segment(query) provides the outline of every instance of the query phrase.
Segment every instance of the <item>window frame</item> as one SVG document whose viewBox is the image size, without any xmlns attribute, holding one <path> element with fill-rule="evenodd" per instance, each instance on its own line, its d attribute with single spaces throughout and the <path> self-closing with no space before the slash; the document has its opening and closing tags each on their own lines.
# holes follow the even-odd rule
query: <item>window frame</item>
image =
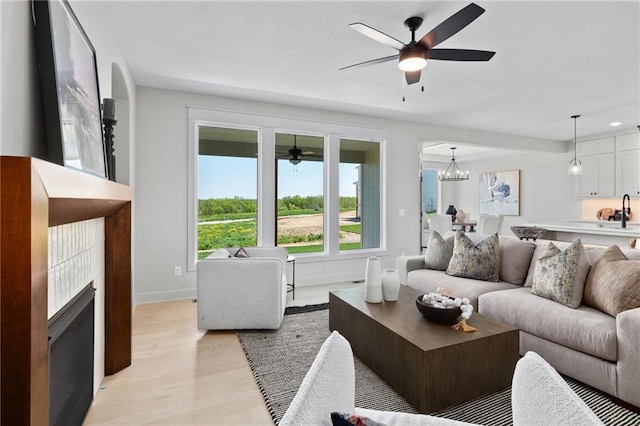
<svg viewBox="0 0 640 426">
<path fill-rule="evenodd" d="M 258 224 L 257 245 L 275 246 L 275 222 L 277 213 L 275 203 L 275 132 L 297 132 L 325 136 L 324 174 L 324 212 L 325 246 L 323 252 L 295 255 L 300 263 L 363 258 L 374 255 L 383 256 L 387 254 L 387 163 L 389 142 L 391 134 L 390 130 L 267 115 L 188 106 L 188 167 L 187 190 L 188 205 L 187 220 L 187 270 L 191 272 L 196 271 L 197 253 L 198 155 L 198 135 L 200 126 L 251 130 L 258 131 L 258 180 L 257 184 Z M 339 226 L 339 169 L 340 139 L 354 139 L 380 144 L 380 246 L 376 248 L 340 251 L 338 234 Z"/>
</svg>

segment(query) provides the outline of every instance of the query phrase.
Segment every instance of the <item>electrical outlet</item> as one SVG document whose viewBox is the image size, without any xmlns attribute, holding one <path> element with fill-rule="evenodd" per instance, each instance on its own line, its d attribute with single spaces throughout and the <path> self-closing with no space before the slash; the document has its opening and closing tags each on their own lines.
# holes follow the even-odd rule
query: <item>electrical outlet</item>
<svg viewBox="0 0 640 426">
<path fill-rule="evenodd" d="M 174 276 L 176 276 L 177 277 L 182 275 L 182 271 L 181 266 L 175 266 L 174 269 Z"/>
<path fill-rule="evenodd" d="M 399 209 L 399 216 L 404 217 L 406 213 L 405 210 L 406 209 Z"/>
</svg>

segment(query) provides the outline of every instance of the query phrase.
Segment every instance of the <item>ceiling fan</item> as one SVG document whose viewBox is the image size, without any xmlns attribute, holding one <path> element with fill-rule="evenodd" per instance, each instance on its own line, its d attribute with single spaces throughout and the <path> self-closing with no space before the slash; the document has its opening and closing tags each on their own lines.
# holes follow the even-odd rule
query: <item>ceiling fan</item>
<svg viewBox="0 0 640 426">
<path fill-rule="evenodd" d="M 294 134 L 294 146 L 288 150 L 288 155 L 278 157 L 281 158 L 288 158 L 290 163 L 295 165 L 299 164 L 304 156 L 310 156 L 316 153 L 313 151 L 303 151 L 297 147 L 297 138 Z"/>
<path fill-rule="evenodd" d="M 411 41 L 406 44 L 390 36 L 362 23 L 354 23 L 349 26 L 364 35 L 376 41 L 399 51 L 397 54 L 367 61 L 340 68 L 341 70 L 378 64 L 399 59 L 398 67 L 404 71 L 407 84 L 413 84 L 420 81 L 421 72 L 429 59 L 456 61 L 489 61 L 496 52 L 480 50 L 460 49 L 435 49 L 435 47 L 457 33 L 481 15 L 486 10 L 474 3 L 471 3 L 438 25 L 419 40 L 415 40 L 415 32 L 422 24 L 423 18 L 416 16 L 406 19 L 404 24 L 411 32 Z"/>
</svg>

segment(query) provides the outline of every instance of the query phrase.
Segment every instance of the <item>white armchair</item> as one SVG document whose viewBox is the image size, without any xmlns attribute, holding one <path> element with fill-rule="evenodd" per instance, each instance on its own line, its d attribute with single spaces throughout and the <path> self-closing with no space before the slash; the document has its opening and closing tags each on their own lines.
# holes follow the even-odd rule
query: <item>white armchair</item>
<svg viewBox="0 0 640 426">
<path fill-rule="evenodd" d="M 283 319 L 287 294 L 286 262 L 287 258 L 286 249 L 279 247 L 250 247 L 245 249 L 249 256 L 248 258 L 229 257 L 230 252 L 226 249 L 220 249 L 197 263 L 197 302 L 198 328 L 214 330 L 221 329 L 278 329 Z"/>
</svg>

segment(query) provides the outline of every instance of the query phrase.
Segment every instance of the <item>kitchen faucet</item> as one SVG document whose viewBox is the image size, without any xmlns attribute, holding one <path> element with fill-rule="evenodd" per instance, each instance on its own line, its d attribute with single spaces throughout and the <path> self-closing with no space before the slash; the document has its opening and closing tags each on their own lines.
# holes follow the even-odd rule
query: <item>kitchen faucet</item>
<svg viewBox="0 0 640 426">
<path fill-rule="evenodd" d="M 630 198 L 629 194 L 624 194 L 622 202 L 621 225 L 622 228 L 626 228 L 627 217 L 628 216 L 626 215 L 631 213 L 630 202 Z M 625 209 L 625 199 L 627 202 L 627 206 Z"/>
</svg>

